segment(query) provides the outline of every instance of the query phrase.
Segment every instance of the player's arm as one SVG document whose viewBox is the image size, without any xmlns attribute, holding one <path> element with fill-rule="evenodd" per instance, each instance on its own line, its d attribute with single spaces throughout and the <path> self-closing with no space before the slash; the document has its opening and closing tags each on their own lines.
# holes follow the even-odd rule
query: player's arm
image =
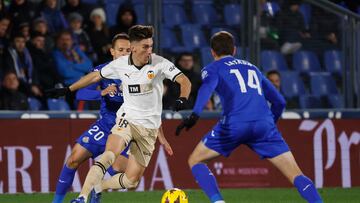
<svg viewBox="0 0 360 203">
<path fill-rule="evenodd" d="M 286 104 L 286 102 L 284 98 L 269 80 L 264 77 L 263 78 L 262 83 L 262 87 L 264 94 L 265 98 L 271 103 L 271 112 L 273 113 L 274 117 L 274 121 L 277 122 L 285 108 Z"/>
<path fill-rule="evenodd" d="M 98 90 L 99 82 L 94 84 L 93 84 L 79 90 L 76 94 L 76 99 L 79 100 L 87 100 L 85 101 L 94 100 L 100 100 L 102 95 L 101 94 L 101 90 Z"/>
<path fill-rule="evenodd" d="M 185 128 L 187 130 L 194 126 L 199 118 L 199 116 L 203 109 L 206 104 L 210 98 L 218 83 L 218 78 L 217 74 L 212 72 L 205 69 L 202 71 L 202 75 L 203 81 L 201 87 L 199 88 L 197 97 L 193 111 L 191 115 L 182 121 L 182 123 L 177 127 L 176 131 L 176 135 L 179 135 L 182 129 Z"/>
<path fill-rule="evenodd" d="M 165 150 L 168 154 L 168 155 L 172 156 L 173 155 L 173 151 L 170 145 L 166 139 L 163 131 L 162 126 L 160 126 L 159 131 L 158 137 L 159 139 L 160 144 L 164 146 Z"/>
<path fill-rule="evenodd" d="M 183 98 L 189 99 L 187 98 L 189 97 L 191 90 L 191 83 L 189 79 L 183 74 L 178 75 L 175 79 L 175 80 L 180 86 L 180 96 L 178 97 Z"/>
</svg>

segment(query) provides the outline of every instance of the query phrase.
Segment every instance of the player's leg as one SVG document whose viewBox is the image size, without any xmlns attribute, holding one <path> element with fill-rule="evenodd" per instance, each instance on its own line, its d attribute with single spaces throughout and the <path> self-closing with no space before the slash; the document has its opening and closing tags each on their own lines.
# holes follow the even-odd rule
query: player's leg
<svg viewBox="0 0 360 203">
<path fill-rule="evenodd" d="M 195 179 L 201 188 L 207 195 L 211 202 L 224 202 L 222 197 L 216 180 L 213 174 L 206 164 L 209 161 L 219 156 L 220 154 L 214 150 L 210 149 L 201 141 L 195 148 L 188 160 L 188 164 L 190 168 Z"/>
<path fill-rule="evenodd" d="M 110 134 L 106 143 L 106 148 L 104 153 L 100 156 L 99 160 L 94 163 L 94 164 L 90 169 L 85 180 L 83 187 L 79 196 L 80 197 L 81 197 L 86 201 L 89 194 L 95 185 L 99 184 L 101 181 L 108 168 L 112 165 L 117 157 L 125 148 L 126 143 L 127 143 L 124 138 L 118 135 L 112 134 Z"/>
<path fill-rule="evenodd" d="M 289 151 L 272 158 L 267 159 L 276 167 L 280 170 L 289 181 L 294 184 L 301 196 L 310 203 L 322 203 L 322 200 L 313 183 L 309 178 L 304 175 L 303 174 L 296 162 L 294 157 L 292 153 Z"/>
<path fill-rule="evenodd" d="M 66 163 L 61 171 L 56 187 L 55 197 L 54 195 L 53 203 L 62 203 L 65 196 L 67 192 L 71 186 L 77 169 L 81 164 L 92 156 L 92 154 L 84 147 L 77 143 L 76 143 L 72 150 L 71 154 L 67 159 Z"/>
<path fill-rule="evenodd" d="M 128 157 L 121 155 L 117 157 L 113 165 L 108 169 L 108 171 L 111 176 L 116 175 L 116 174 L 125 172 L 125 170 L 127 166 L 129 157 Z M 110 173 L 109 170 L 111 168 L 112 171 Z"/>
</svg>

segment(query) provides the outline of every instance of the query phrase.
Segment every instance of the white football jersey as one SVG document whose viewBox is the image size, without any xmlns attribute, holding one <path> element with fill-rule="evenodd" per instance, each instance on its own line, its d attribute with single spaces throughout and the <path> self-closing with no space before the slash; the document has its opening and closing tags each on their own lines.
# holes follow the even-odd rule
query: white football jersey
<svg viewBox="0 0 360 203">
<path fill-rule="evenodd" d="M 156 129 L 160 127 L 161 123 L 163 88 L 163 80 L 167 78 L 175 82 L 176 77 L 182 73 L 173 63 L 166 59 L 153 53 L 148 63 L 139 70 L 133 63 L 130 56 L 123 56 L 113 61 L 101 69 L 100 73 L 103 78 L 112 79 L 120 79 L 122 82 L 122 88 L 124 100 L 123 104 L 117 113 L 118 117 L 125 115 L 125 118 L 130 122 L 136 125 L 140 125 L 146 128 Z"/>
</svg>

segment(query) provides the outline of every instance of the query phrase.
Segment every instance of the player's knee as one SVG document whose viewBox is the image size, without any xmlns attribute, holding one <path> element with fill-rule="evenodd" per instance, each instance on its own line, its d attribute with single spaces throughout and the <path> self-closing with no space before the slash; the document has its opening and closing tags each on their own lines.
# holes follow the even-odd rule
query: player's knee
<svg viewBox="0 0 360 203">
<path fill-rule="evenodd" d="M 124 186 L 128 189 L 135 189 L 138 185 L 140 181 L 138 178 L 129 178 L 125 175 L 127 174 L 124 174 L 121 181 L 123 185 Z"/>
<path fill-rule="evenodd" d="M 66 164 L 66 166 L 69 168 L 73 169 L 77 169 L 80 165 L 80 161 L 73 156 L 71 156 L 67 159 Z"/>
<path fill-rule="evenodd" d="M 199 163 L 193 155 L 191 154 L 188 159 L 188 166 L 191 168 L 198 163 Z"/>
<path fill-rule="evenodd" d="M 99 160 L 97 161 L 99 162 L 106 166 L 106 167 L 110 167 L 114 162 L 116 158 L 116 154 L 115 156 L 114 152 L 110 151 L 105 151 L 101 156 Z"/>
</svg>

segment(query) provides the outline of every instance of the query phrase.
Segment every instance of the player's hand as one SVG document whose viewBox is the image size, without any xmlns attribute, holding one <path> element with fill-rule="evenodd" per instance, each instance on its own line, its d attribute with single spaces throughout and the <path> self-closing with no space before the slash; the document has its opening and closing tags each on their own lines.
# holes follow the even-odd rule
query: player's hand
<svg viewBox="0 0 360 203">
<path fill-rule="evenodd" d="M 101 91 L 101 96 L 104 96 L 108 94 L 111 96 L 111 95 L 115 95 L 116 91 L 117 93 L 117 87 L 115 85 L 112 85 L 108 86 L 108 87 Z"/>
<path fill-rule="evenodd" d="M 183 110 L 188 108 L 188 102 L 187 98 L 183 97 L 179 97 L 175 102 L 174 111 L 178 111 Z"/>
<path fill-rule="evenodd" d="M 169 156 L 172 156 L 173 155 L 173 151 L 172 148 L 168 142 L 166 142 L 162 144 L 164 146 L 165 150 Z"/>
<path fill-rule="evenodd" d="M 179 136 L 181 131 L 182 131 L 183 128 L 187 128 L 185 129 L 188 130 L 194 126 L 199 118 L 199 116 L 197 114 L 193 113 L 191 115 L 183 120 L 182 123 L 180 123 L 176 129 L 176 136 Z"/>
<path fill-rule="evenodd" d="M 53 98 L 57 98 L 63 96 L 67 95 L 66 94 L 71 92 L 72 91 L 68 88 L 70 87 L 64 87 L 60 88 L 54 88 L 45 90 L 45 95 L 48 97 Z"/>
</svg>

